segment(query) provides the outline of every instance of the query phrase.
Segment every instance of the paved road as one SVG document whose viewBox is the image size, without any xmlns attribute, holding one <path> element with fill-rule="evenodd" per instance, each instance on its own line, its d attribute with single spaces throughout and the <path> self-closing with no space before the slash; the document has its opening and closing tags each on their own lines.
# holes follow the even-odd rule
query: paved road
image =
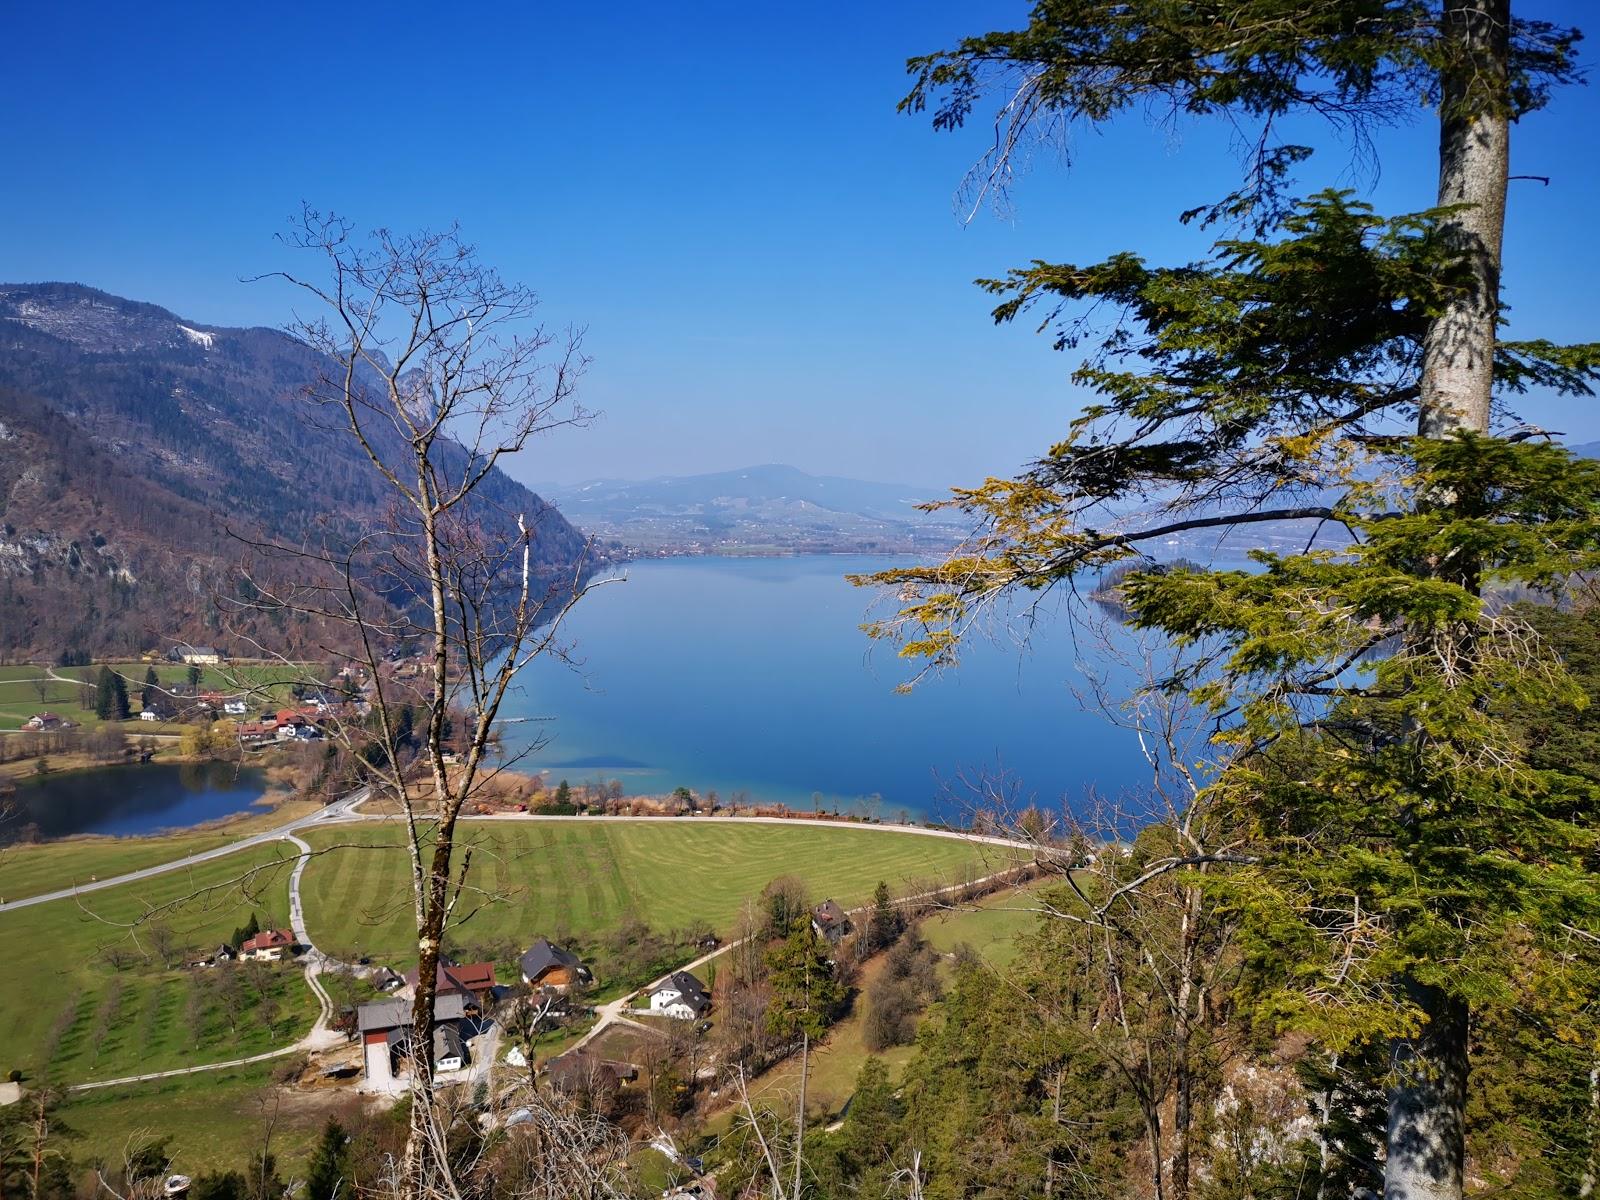
<svg viewBox="0 0 1600 1200">
<path fill-rule="evenodd" d="M 295 840 L 292 835 L 297 831 L 344 819 L 350 815 L 355 806 L 368 798 L 369 790 L 364 788 L 332 804 L 282 825 L 210 850 L 120 875 L 76 884 L 72 887 L 45 893 L 0 904 L 0 913 L 48 902 L 75 897 L 83 894 L 149 878 L 234 854 L 243 849 L 284 839 Z M 301 867 L 307 861 L 302 854 Z"/>
</svg>

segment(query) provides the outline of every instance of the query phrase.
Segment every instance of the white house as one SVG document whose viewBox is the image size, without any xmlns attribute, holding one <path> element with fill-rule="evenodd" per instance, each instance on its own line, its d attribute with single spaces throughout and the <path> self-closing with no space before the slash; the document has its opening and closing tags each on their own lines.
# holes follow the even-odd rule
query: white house
<svg viewBox="0 0 1600 1200">
<path fill-rule="evenodd" d="M 685 971 L 677 971 L 659 983 L 650 993 L 649 1008 L 651 1012 L 682 1020 L 692 1020 L 703 1016 L 713 1006 L 703 984 L 694 976 Z"/>
<path fill-rule="evenodd" d="M 145 709 L 140 711 L 138 720 L 150 722 L 154 722 L 159 719 L 158 715 L 154 710 Z"/>
<path fill-rule="evenodd" d="M 264 930 L 243 942 L 240 948 L 240 958 L 262 961 L 280 961 L 289 954 L 294 945 L 294 934 L 288 930 Z"/>
<path fill-rule="evenodd" d="M 216 649 L 210 646 L 194 646 L 186 644 L 181 644 L 174 648 L 173 654 L 178 660 L 190 665 L 215 665 L 221 662 L 221 655 Z"/>
<path fill-rule="evenodd" d="M 233 699 L 225 701 L 223 708 L 225 713 L 232 716 L 241 716 L 246 714 L 247 708 L 245 701 L 242 699 Z"/>
</svg>

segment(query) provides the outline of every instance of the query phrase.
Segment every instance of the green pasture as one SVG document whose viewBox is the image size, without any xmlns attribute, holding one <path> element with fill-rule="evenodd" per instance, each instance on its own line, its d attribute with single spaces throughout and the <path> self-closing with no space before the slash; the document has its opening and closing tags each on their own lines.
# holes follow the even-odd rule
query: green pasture
<svg viewBox="0 0 1600 1200">
<path fill-rule="evenodd" d="M 469 885 L 451 938 L 459 945 L 526 944 L 541 935 L 587 945 L 625 918 L 637 917 L 661 932 L 707 925 L 726 935 L 745 903 L 776 877 L 793 874 L 805 881 L 815 903 L 831 896 L 848 908 L 868 902 L 879 879 L 900 894 L 984 874 L 992 868 L 978 846 L 962 841 L 872 828 L 660 820 L 629 822 L 574 818 L 569 821 L 463 821 L 458 851 L 469 845 L 473 853 Z M 307 837 L 327 852 L 309 865 L 302 884 L 310 933 L 317 946 L 342 957 L 361 954 L 398 959 L 414 947 L 408 861 L 398 824 L 318 830 Z"/>
<path fill-rule="evenodd" d="M 237 831 L 120 838 L 96 837 L 13 846 L 0 850 L 0 902 L 19 899 L 142 869 L 209 850 L 233 840 Z"/>
<path fill-rule="evenodd" d="M 974 903 L 953 910 L 936 912 L 921 921 L 920 932 L 926 941 L 941 953 L 950 954 L 960 945 L 970 946 L 985 962 L 998 969 L 1003 969 L 1015 960 L 1018 953 L 1017 936 L 1035 928 L 1039 919 L 1038 906 L 1033 894 L 1042 885 L 1037 883 L 1024 888 L 1008 889 L 983 897 Z"/>
<path fill-rule="evenodd" d="M 0 960 L 6 963 L 6 985 L 0 988 L 0 1026 L 9 1030 L 3 1072 L 17 1067 L 28 1077 L 68 1084 L 239 1058 L 283 1046 L 306 1032 L 317 1006 L 297 965 L 246 964 L 198 970 L 160 965 L 163 949 L 175 960 L 222 941 L 254 911 L 263 926 L 287 924 L 287 879 L 294 849 L 276 842 L 130 884 L 0 914 Z M 268 866 L 246 882 L 243 873 Z"/>
<path fill-rule="evenodd" d="M 275 1091 L 272 1078 L 292 1060 L 288 1058 L 234 1068 L 69 1095 L 59 1114 L 76 1134 L 62 1144 L 79 1167 L 101 1160 L 118 1167 L 127 1146 L 165 1138 L 173 1170 L 189 1174 L 243 1169 L 271 1129 L 271 1149 L 278 1158 L 280 1175 L 286 1178 L 305 1161 L 328 1114 L 327 1104 L 311 1105 Z"/>
</svg>

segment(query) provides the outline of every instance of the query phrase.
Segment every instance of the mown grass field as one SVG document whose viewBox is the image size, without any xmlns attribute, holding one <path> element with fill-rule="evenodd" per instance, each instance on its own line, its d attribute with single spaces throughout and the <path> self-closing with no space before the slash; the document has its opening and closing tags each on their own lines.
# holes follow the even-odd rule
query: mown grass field
<svg viewBox="0 0 1600 1200">
<path fill-rule="evenodd" d="M 199 853 L 302 816 L 318 807 L 314 801 L 289 800 L 276 806 L 190 831 L 138 837 L 86 836 L 36 844 L 19 844 L 0 849 L 0 900 L 15 900 L 149 867 Z"/>
<path fill-rule="evenodd" d="M 225 833 L 187 833 L 145 838 L 87 838 L 8 847 L 0 851 L 0 901 L 19 899 L 149 867 L 224 845 L 238 835 L 232 831 Z"/>
<path fill-rule="evenodd" d="M 993 868 L 979 848 L 963 841 L 873 829 L 726 822 L 573 820 L 545 821 L 464 821 L 463 843 L 473 846 L 471 885 L 484 897 L 454 932 L 457 944 L 528 943 L 541 935 L 585 945 L 626 917 L 637 917 L 661 932 L 705 924 L 724 934 L 732 928 L 743 905 L 775 877 L 792 874 L 804 880 L 816 903 L 830 896 L 848 908 L 868 901 L 879 879 L 897 893 L 981 875 Z M 412 947 L 408 863 L 398 826 L 387 825 L 319 830 L 309 837 L 320 849 L 353 842 L 314 860 L 302 881 L 309 929 L 318 946 L 335 953 L 398 957 Z"/>
<path fill-rule="evenodd" d="M 165 940 L 173 949 L 213 947 L 256 912 L 263 926 L 286 923 L 288 866 L 293 847 L 275 843 L 120 887 L 0 914 L 0 960 L 5 963 L 5 983 L 0 988 L 0 1026 L 9 1033 L 0 1056 L 0 1072 L 18 1067 L 27 1077 L 68 1084 L 227 1060 L 278 1048 L 306 1032 L 315 1017 L 316 1004 L 297 965 L 255 965 L 206 970 L 162 967 L 156 950 Z M 246 870 L 282 860 L 283 865 L 256 877 L 248 895 L 230 882 Z M 168 913 L 162 906 L 193 896 Z"/>
</svg>

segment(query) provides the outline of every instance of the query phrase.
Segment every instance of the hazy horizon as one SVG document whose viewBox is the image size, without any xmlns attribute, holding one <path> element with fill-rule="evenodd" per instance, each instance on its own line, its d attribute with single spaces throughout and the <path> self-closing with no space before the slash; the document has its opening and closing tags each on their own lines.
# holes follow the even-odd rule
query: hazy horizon
<svg viewBox="0 0 1600 1200">
<path fill-rule="evenodd" d="M 652 8 L 510 13 L 455 34 L 472 64 L 411 104 L 373 102 L 369 71 L 350 69 L 350 55 L 265 10 L 239 12 L 219 26 L 205 8 L 174 6 L 153 22 L 140 10 L 105 9 L 87 40 L 72 10 L 35 6 L 16 12 L 13 117 L 0 132 L 0 149 L 16 167 L 0 208 L 0 277 L 73 280 L 214 325 L 285 325 L 293 312 L 284 287 L 241 282 L 289 260 L 274 236 L 303 202 L 400 231 L 459 223 L 489 264 L 539 290 L 551 326 L 583 326 L 593 363 L 581 391 L 597 422 L 544 440 L 510 470 L 521 481 L 555 483 L 697 474 L 775 461 L 820 474 L 945 486 L 1013 472 L 1057 442 L 1085 397 L 1069 380 L 1072 357 L 1054 352 L 1028 319 L 996 328 L 989 296 L 971 284 L 1037 258 L 1086 262 L 1132 247 L 1153 261 L 1190 261 L 1215 233 L 1177 223 L 1178 213 L 1227 192 L 1238 178 L 1231 133 L 1218 125 L 1158 124 L 1138 114 L 1070 142 L 1070 170 L 1050 163 L 1020 181 L 1006 219 L 986 209 L 965 222 L 954 201 L 965 170 L 993 137 L 986 111 L 956 135 L 933 133 L 926 115 L 898 116 L 906 59 L 973 32 L 967 5 L 902 1 L 861 9 L 751 10 L 713 3 L 684 15 Z M 1600 120 L 1597 90 L 1571 87 L 1517 131 L 1512 172 L 1553 178 L 1513 182 L 1506 240 L 1510 335 L 1585 341 L 1600 282 L 1600 242 L 1545 237 L 1548 228 L 1581 227 L 1600 180 L 1600 159 L 1573 151 Z M 1325 147 L 1301 174 L 1302 188 L 1350 186 L 1386 213 L 1426 209 L 1435 198 L 1434 132 L 1426 120 L 1375 131 L 1382 173 L 1313 125 L 1284 125 Z M 437 20 L 403 3 L 361 30 L 360 62 L 435 61 Z M 1518 410 L 1582 443 L 1600 438 L 1600 410 L 1573 421 L 1533 395 Z M 986 17 L 995 27 L 1026 18 L 1027 5 L 1005 2 Z M 1581 17 L 1585 6 L 1548 0 L 1527 15 Z M 603 50 L 612 86 L 594 87 L 592 50 Z"/>
</svg>

